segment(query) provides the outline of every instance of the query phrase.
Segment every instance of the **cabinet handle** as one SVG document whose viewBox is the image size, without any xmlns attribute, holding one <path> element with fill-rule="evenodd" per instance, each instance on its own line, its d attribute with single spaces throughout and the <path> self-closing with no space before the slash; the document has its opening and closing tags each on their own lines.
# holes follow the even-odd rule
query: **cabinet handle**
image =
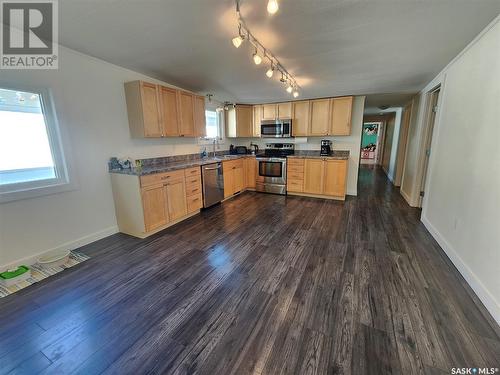
<svg viewBox="0 0 500 375">
<path fill-rule="evenodd" d="M 165 180 L 170 178 L 172 176 L 165 176 L 160 178 L 162 179 L 160 180 Z"/>
<path fill-rule="evenodd" d="M 196 198 L 192 200 L 194 201 L 192 202 L 197 201 L 199 200 L 199 198 Z"/>
</svg>

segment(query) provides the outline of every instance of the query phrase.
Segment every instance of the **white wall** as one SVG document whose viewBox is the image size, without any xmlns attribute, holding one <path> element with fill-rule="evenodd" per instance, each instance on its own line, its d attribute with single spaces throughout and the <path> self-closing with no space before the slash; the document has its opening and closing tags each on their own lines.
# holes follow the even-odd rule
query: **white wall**
<svg viewBox="0 0 500 375">
<path fill-rule="evenodd" d="M 500 23 L 498 18 L 423 91 L 422 96 L 437 83 L 441 83 L 440 101 L 434 133 L 422 214 L 422 221 L 433 235 L 498 322 L 500 322 L 500 247 L 499 242 L 500 218 L 500 154 L 498 150 L 500 106 Z"/>
<path fill-rule="evenodd" d="M 333 150 L 346 150 L 350 151 L 348 170 L 347 194 L 357 196 L 357 189 L 358 173 L 360 157 L 360 151 L 362 131 L 363 116 L 365 96 L 356 96 L 354 99 L 352 113 L 352 127 L 350 136 L 326 137 L 313 137 L 292 139 L 285 142 L 295 143 L 295 150 L 320 150 L 320 144 L 321 140 L 325 139 L 332 140 Z M 259 148 L 263 148 L 266 142 L 273 142 L 273 140 L 258 139 L 250 138 L 233 138 L 226 140 L 226 143 L 232 143 L 235 145 L 244 145 L 249 146 L 250 142 L 258 143 Z"/>
<path fill-rule="evenodd" d="M 197 140 L 188 138 L 133 140 L 129 134 L 123 83 L 130 80 L 143 79 L 156 81 L 142 75 L 61 47 L 59 69 L 54 71 L 19 71 L 3 70 L 0 75 L 0 85 L 4 83 L 43 86 L 52 89 L 59 125 L 64 135 L 65 150 L 71 152 L 78 185 L 76 190 L 64 193 L 0 204 L 0 267 L 10 263 L 60 246 L 72 248 L 117 231 L 109 174 L 107 170 L 107 162 L 110 156 L 129 156 L 135 158 L 150 157 L 200 152 Z"/>
</svg>

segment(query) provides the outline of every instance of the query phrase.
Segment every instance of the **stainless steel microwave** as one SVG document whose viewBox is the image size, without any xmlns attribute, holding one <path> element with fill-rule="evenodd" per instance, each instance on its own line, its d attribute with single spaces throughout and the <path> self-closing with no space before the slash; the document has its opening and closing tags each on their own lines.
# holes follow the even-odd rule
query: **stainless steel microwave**
<svg viewBox="0 0 500 375">
<path fill-rule="evenodd" d="M 285 120 L 263 120 L 261 123 L 261 138 L 288 138 L 292 137 L 292 122 L 290 118 Z"/>
</svg>

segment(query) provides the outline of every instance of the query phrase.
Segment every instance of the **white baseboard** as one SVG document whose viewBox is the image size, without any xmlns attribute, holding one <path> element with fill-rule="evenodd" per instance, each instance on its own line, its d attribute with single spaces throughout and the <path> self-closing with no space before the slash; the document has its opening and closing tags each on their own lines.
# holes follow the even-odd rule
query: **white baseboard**
<svg viewBox="0 0 500 375">
<path fill-rule="evenodd" d="M 99 231 L 69 242 L 64 243 L 54 248 L 45 250 L 41 252 L 34 254 L 30 256 L 19 259 L 6 264 L 0 265 L 0 271 L 4 271 L 8 269 L 16 268 L 20 265 L 31 265 L 35 263 L 39 257 L 49 252 L 57 250 L 73 250 L 116 233 L 118 232 L 118 226 L 113 226 L 100 231 Z"/>
<path fill-rule="evenodd" d="M 441 247 L 475 293 L 493 317 L 498 324 L 500 324 L 500 305 L 478 278 L 462 259 L 449 243 L 430 222 L 423 214 L 421 220 L 424 225 Z"/>
</svg>

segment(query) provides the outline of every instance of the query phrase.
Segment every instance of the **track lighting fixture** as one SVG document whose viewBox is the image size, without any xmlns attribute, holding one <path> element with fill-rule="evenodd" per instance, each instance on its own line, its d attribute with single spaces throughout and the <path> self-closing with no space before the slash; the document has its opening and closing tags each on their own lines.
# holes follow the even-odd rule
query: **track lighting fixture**
<svg viewBox="0 0 500 375">
<path fill-rule="evenodd" d="M 232 39 L 232 43 L 238 49 L 246 39 L 255 50 L 252 56 L 252 58 L 255 65 L 260 65 L 264 59 L 269 60 L 270 66 L 266 72 L 266 76 L 271 79 L 274 75 L 274 72 L 281 73 L 280 81 L 285 85 L 286 91 L 296 97 L 298 96 L 299 87 L 294 77 L 288 72 L 274 55 L 260 43 L 258 39 L 250 32 L 240 12 L 240 0 L 235 0 L 236 6 L 236 11 L 238 18 L 238 35 Z M 278 0 L 268 0 L 268 13 L 275 14 L 279 7 Z M 263 54 L 259 55 L 259 50 Z"/>
<path fill-rule="evenodd" d="M 278 2 L 277 0 L 269 0 L 267 5 L 267 9 L 268 13 L 273 14 L 274 14 L 278 11 L 279 7 Z"/>
</svg>

